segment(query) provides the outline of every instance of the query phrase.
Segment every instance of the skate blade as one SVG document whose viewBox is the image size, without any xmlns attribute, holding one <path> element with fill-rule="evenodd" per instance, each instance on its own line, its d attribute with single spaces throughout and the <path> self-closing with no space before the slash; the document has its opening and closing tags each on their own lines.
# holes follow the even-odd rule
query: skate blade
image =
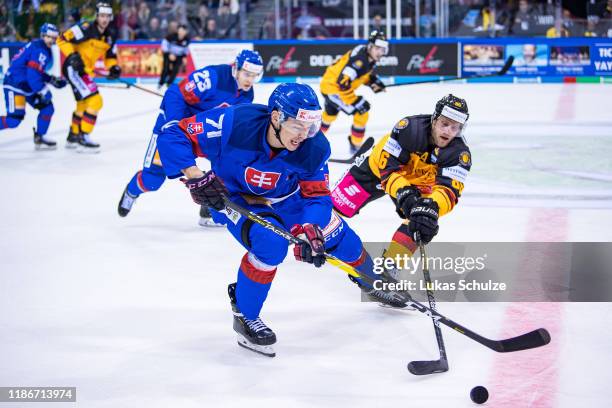
<svg viewBox="0 0 612 408">
<path fill-rule="evenodd" d="M 99 147 L 95 148 L 92 148 L 79 146 L 76 150 L 77 153 L 86 154 L 96 154 L 100 152 L 100 148 Z"/>
<path fill-rule="evenodd" d="M 79 145 L 78 143 L 74 143 L 68 142 L 65 144 L 65 148 L 68 149 L 77 149 Z"/>
<path fill-rule="evenodd" d="M 53 146 L 41 145 L 35 145 L 35 150 L 38 151 L 46 151 L 55 150 L 57 149 L 57 145 Z"/>
<path fill-rule="evenodd" d="M 268 357 L 275 357 L 275 352 L 272 346 L 268 345 L 267 346 L 261 345 L 257 345 L 250 342 L 243 336 L 241 334 L 237 334 L 237 341 L 238 345 L 246 349 L 250 350 Z"/>
<path fill-rule="evenodd" d="M 407 305 L 402 307 L 393 306 L 388 304 L 380 303 L 378 303 L 378 306 L 382 308 L 409 312 L 416 311 L 416 308 Z"/>
<path fill-rule="evenodd" d="M 215 223 L 212 219 L 208 218 L 201 218 L 198 222 L 199 225 L 206 228 L 222 228 L 226 227 L 225 224 Z"/>
</svg>

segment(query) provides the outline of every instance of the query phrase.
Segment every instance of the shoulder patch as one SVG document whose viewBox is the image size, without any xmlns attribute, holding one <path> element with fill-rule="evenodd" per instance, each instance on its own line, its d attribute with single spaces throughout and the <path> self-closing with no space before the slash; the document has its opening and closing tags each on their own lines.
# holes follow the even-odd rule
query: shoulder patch
<svg viewBox="0 0 612 408">
<path fill-rule="evenodd" d="M 407 118 L 403 118 L 405 119 L 402 119 L 395 125 L 395 129 L 399 129 L 397 130 L 403 129 L 407 127 L 409 123 L 409 121 Z"/>
<path fill-rule="evenodd" d="M 389 137 L 383 148 L 384 151 L 386 151 L 398 159 L 402 151 L 402 149 L 398 141 L 390 137 Z"/>
<path fill-rule="evenodd" d="M 73 34 L 76 41 L 81 40 L 84 36 L 84 34 L 82 28 L 78 25 L 74 25 L 70 30 Z M 87 29 L 88 26 L 87 23 L 84 23 L 83 25 L 83 29 Z"/>
<path fill-rule="evenodd" d="M 471 166 L 471 157 L 469 152 L 467 151 L 462 151 L 459 155 L 459 163 L 464 166 Z"/>
<path fill-rule="evenodd" d="M 357 68 L 361 68 L 363 66 L 363 62 L 360 60 L 356 60 L 354 63 L 355 67 Z"/>
</svg>

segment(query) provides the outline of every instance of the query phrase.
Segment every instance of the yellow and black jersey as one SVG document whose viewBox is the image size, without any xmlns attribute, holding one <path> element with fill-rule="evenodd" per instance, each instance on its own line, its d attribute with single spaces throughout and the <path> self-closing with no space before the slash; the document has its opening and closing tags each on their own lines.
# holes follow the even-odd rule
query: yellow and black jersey
<svg viewBox="0 0 612 408">
<path fill-rule="evenodd" d="M 108 27 L 101 34 L 96 25 L 86 22 L 75 25 L 61 34 L 57 41 L 58 46 L 62 53 L 66 57 L 75 52 L 79 53 L 85 66 L 86 73 L 93 76 L 95 63 L 99 58 L 104 58 L 104 63 L 107 68 L 117 64 L 116 49 L 115 51 L 116 34 L 114 28 Z"/>
<path fill-rule="evenodd" d="M 391 132 L 384 137 L 377 143 L 368 159 L 371 171 L 380 179 L 382 187 L 386 193 L 395 198 L 398 190 L 404 187 L 411 185 L 420 189 L 424 197 L 430 197 L 438 203 L 440 210 L 440 216 L 450 212 L 456 204 L 463 190 L 465 180 L 471 167 L 471 152 L 462 137 L 456 137 L 444 148 L 436 147 L 431 141 L 431 115 L 419 115 L 402 118 L 395 126 Z"/>
<path fill-rule="evenodd" d="M 369 84 L 372 71 L 377 64 L 369 61 L 367 51 L 367 45 L 359 45 L 346 53 L 337 61 L 326 69 L 321 82 L 321 93 L 325 95 L 338 94 L 342 96 L 347 96 L 354 95 L 354 90 L 363 84 Z M 351 104 L 352 100 L 346 100 L 343 102 Z"/>
</svg>

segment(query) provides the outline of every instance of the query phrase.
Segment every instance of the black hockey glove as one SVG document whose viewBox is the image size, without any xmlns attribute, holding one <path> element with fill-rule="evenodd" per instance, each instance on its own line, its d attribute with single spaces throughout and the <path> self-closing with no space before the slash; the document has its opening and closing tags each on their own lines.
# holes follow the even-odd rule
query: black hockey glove
<svg viewBox="0 0 612 408">
<path fill-rule="evenodd" d="M 357 100 L 353 105 L 355 111 L 361 114 L 364 114 L 370 110 L 370 105 L 368 101 L 360 95 Z"/>
<path fill-rule="evenodd" d="M 370 87 L 373 91 L 375 93 L 383 92 L 384 91 L 386 87 L 384 83 L 375 75 L 371 75 L 369 85 Z"/>
<path fill-rule="evenodd" d="M 52 96 L 51 92 L 47 89 L 43 92 L 35 94 L 34 99 L 32 105 L 35 109 L 40 110 L 42 109 L 51 103 Z"/>
<path fill-rule="evenodd" d="M 395 201 L 396 205 L 396 211 L 401 218 L 408 218 L 410 211 L 417 202 L 421 195 L 420 190 L 413 186 L 409 186 L 399 189 L 397 192 Z"/>
<path fill-rule="evenodd" d="M 113 80 L 115 79 L 119 79 L 121 74 L 121 67 L 118 65 L 114 65 L 110 67 L 109 72 L 107 76 L 107 79 Z"/>
<path fill-rule="evenodd" d="M 51 76 L 49 82 L 49 84 L 58 89 L 60 89 L 66 86 L 67 85 L 67 81 L 64 79 L 59 77 Z"/>
<path fill-rule="evenodd" d="M 291 234 L 303 241 L 303 242 L 294 246 L 294 255 L 296 260 L 313 264 L 316 267 L 320 267 L 325 263 L 326 259 L 324 253 L 324 238 L 321 230 L 319 226 L 315 224 L 305 224 L 301 225 L 297 224 L 291 228 Z"/>
<path fill-rule="evenodd" d="M 68 66 L 72 67 L 74 71 L 76 71 L 79 75 L 83 75 L 85 72 L 85 68 L 84 63 L 80 55 L 76 52 L 74 52 L 67 57 L 65 62 Z"/>
<path fill-rule="evenodd" d="M 209 171 L 201 177 L 193 179 L 188 179 L 182 178 L 181 180 L 190 191 L 193 201 L 200 205 L 206 205 L 219 211 L 225 209 L 224 196 L 228 195 L 228 191 L 220 179 L 216 175 L 213 171 Z"/>
<path fill-rule="evenodd" d="M 432 198 L 419 198 L 410 211 L 408 219 L 410 220 L 408 227 L 409 232 L 414 241 L 417 242 L 420 240 L 425 244 L 429 243 L 435 236 L 438 232 L 439 228 L 438 224 L 439 212 L 438 204 Z"/>
</svg>

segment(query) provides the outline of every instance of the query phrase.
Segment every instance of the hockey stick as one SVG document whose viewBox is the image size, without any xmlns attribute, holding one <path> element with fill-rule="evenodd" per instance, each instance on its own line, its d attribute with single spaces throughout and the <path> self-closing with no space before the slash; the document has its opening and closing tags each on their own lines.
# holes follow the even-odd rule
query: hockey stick
<svg viewBox="0 0 612 408">
<path fill-rule="evenodd" d="M 385 292 L 391 295 L 397 300 L 413 307 L 420 312 L 429 316 L 434 320 L 483 345 L 497 352 L 511 352 L 535 348 L 543 346 L 549 343 L 551 339 L 550 335 L 546 329 L 542 328 L 511 338 L 500 340 L 494 340 L 486 338 L 458 323 L 457 323 L 434 310 L 413 299 L 407 292 L 399 292 L 386 290 Z M 236 212 L 246 217 L 252 221 L 268 229 L 274 233 L 284 238 L 292 244 L 300 244 L 304 242 L 287 231 L 275 225 L 237 204 L 225 198 L 226 209 Z M 329 263 L 341 269 L 348 274 L 355 277 L 360 278 L 369 285 L 374 287 L 375 280 L 366 275 L 362 275 L 354 268 L 341 260 L 330 254 L 325 254 Z"/>
<path fill-rule="evenodd" d="M 466 79 L 477 78 L 485 78 L 492 77 L 501 76 L 505 75 L 512 65 L 514 60 L 514 56 L 510 56 L 505 62 L 503 67 L 499 71 L 495 73 L 465 77 L 458 76 L 449 78 L 444 78 L 424 81 L 403 83 L 399 83 L 387 85 L 386 88 L 401 86 L 412 85 L 416 85 L 430 83 L 435 83 L 451 81 Z"/>
<path fill-rule="evenodd" d="M 367 138 L 354 155 L 347 159 L 338 159 L 330 158 L 328 162 L 337 163 L 350 164 L 354 162 L 357 158 L 368 150 L 373 146 L 374 142 L 374 138 L 373 137 L 369 137 Z"/>
<path fill-rule="evenodd" d="M 439 323 L 436 319 L 432 317 L 433 325 L 439 351 L 440 358 L 438 360 L 422 361 L 411 361 L 407 367 L 410 373 L 417 375 L 424 375 L 444 372 L 448 371 L 449 367 L 444 343 Z M 421 256 L 423 274 L 426 286 L 426 291 L 430 309 L 436 312 L 436 304 L 432 288 L 432 284 L 428 266 L 428 261 L 423 242 L 419 238 L 418 241 L 419 249 Z"/>
<path fill-rule="evenodd" d="M 129 82 L 120 78 L 115 78 L 114 80 L 125 85 L 126 85 L 127 89 L 132 87 L 137 89 L 163 98 L 164 95 L 141 86 Z M 95 71 L 96 74 L 102 76 L 107 76 L 108 74 L 101 71 Z"/>
</svg>

